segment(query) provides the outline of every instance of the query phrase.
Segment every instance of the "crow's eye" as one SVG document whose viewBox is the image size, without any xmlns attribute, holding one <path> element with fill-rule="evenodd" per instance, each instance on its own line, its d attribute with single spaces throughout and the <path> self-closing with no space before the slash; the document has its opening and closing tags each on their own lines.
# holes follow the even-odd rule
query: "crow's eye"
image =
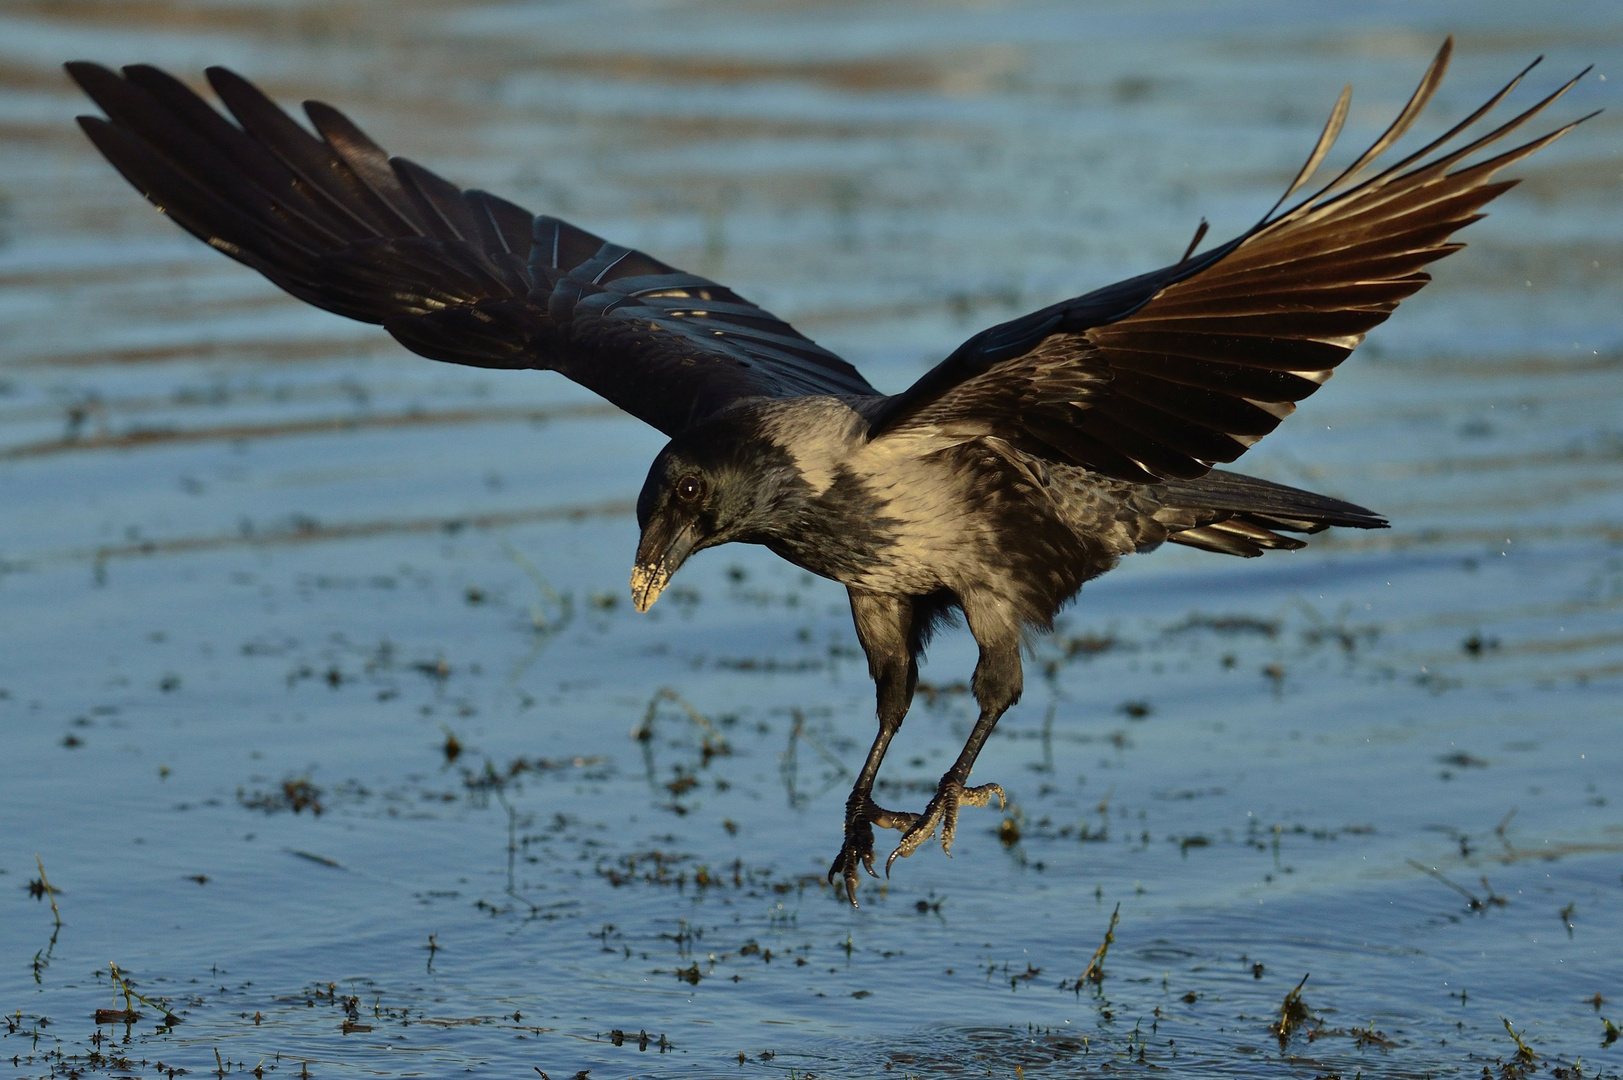
<svg viewBox="0 0 1623 1080">
<path fill-rule="evenodd" d="M 681 478 L 676 485 L 676 492 L 679 498 L 685 501 L 693 501 L 701 494 L 701 482 L 694 476 L 688 475 Z"/>
</svg>

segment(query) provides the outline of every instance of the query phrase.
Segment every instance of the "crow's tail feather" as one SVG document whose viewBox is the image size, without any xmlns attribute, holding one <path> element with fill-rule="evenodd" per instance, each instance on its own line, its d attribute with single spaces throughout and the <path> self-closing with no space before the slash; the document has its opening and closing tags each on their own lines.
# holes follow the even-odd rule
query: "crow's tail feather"
<svg viewBox="0 0 1623 1080">
<path fill-rule="evenodd" d="M 1198 479 L 1169 481 L 1154 487 L 1161 505 L 1154 518 L 1166 528 L 1168 541 L 1211 551 L 1253 558 L 1270 549 L 1297 549 L 1305 546 L 1305 541 L 1280 533 L 1316 533 L 1333 526 L 1370 529 L 1388 527 L 1388 521 L 1372 511 L 1348 502 L 1235 473 L 1215 470 Z"/>
</svg>

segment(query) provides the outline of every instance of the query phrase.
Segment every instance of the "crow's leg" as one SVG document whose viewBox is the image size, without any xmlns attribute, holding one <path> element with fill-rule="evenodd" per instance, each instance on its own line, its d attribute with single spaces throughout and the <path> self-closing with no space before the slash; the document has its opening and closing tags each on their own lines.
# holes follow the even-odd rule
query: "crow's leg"
<svg viewBox="0 0 1623 1080">
<path fill-rule="evenodd" d="M 909 707 L 916 686 L 918 641 L 912 598 L 862 592 L 851 589 L 850 598 L 854 622 L 876 686 L 879 729 L 847 802 L 844 843 L 829 871 L 828 880 L 837 886 L 842 879 L 848 899 L 854 907 L 860 866 L 874 876 L 873 825 L 904 830 L 916 820 L 917 815 L 886 810 L 873 803 L 872 790 L 880 764 Z"/>
<path fill-rule="evenodd" d="M 927 809 L 913 821 L 887 862 L 887 875 L 896 858 L 909 856 L 940 829 L 943 850 L 950 856 L 960 805 L 986 806 L 995 794 L 1001 809 L 1006 803 L 1003 788 L 994 782 L 970 788 L 965 786 L 975 760 L 1001 715 L 1019 699 L 1024 685 L 1020 654 L 1021 636 L 1018 623 L 1001 603 L 978 604 L 966 598 L 964 606 L 971 630 L 981 648 L 972 686 L 981 713 L 957 760 L 943 776 Z"/>
</svg>

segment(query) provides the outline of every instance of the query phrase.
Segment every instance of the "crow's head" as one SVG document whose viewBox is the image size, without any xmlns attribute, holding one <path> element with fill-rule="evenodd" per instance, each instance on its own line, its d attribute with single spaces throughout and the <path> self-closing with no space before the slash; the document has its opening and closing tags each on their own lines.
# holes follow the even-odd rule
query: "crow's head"
<svg viewBox="0 0 1623 1080">
<path fill-rule="evenodd" d="M 632 597 L 639 612 L 648 610 L 679 567 L 693 552 L 727 542 L 759 540 L 771 527 L 774 509 L 786 487 L 792 486 L 796 473 L 790 457 L 745 423 L 720 421 L 707 423 L 678 436 L 656 457 L 640 494 L 637 509 L 641 537 L 631 578 Z"/>
</svg>

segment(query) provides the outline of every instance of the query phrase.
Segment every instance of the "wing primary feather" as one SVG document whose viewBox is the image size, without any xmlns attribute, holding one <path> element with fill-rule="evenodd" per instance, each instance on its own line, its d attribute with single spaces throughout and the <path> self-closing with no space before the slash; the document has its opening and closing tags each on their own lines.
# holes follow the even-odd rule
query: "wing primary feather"
<svg viewBox="0 0 1623 1080">
<path fill-rule="evenodd" d="M 122 69 L 126 79 L 155 97 L 180 120 L 227 160 L 247 181 L 260 187 L 287 211 L 307 220 L 314 214 L 331 215 L 333 207 L 322 203 L 317 189 L 301 189 L 296 182 L 297 178 L 282 161 L 208 105 L 186 85 L 160 69 L 147 65 L 130 65 Z M 376 231 L 373 225 L 340 210 L 339 221 L 326 220 L 320 224 L 330 232 L 341 231 L 340 225 L 368 236 Z M 200 162 L 189 158 L 187 163 L 195 173 Z"/>
<path fill-rule="evenodd" d="M 307 117 L 325 142 L 330 154 L 337 157 L 355 180 L 417 232 L 429 234 L 428 224 L 410 198 L 392 169 L 387 154 L 339 110 L 318 101 L 305 101 L 304 108 Z"/>
<path fill-rule="evenodd" d="M 369 229 L 378 236 L 397 229 L 410 233 L 420 232 L 337 159 L 333 147 L 309 133 L 252 84 L 229 69 L 217 66 L 208 68 L 205 73 L 212 88 L 246 133 L 281 161 L 306 186 L 321 193 L 346 214 L 370 218 Z"/>
<path fill-rule="evenodd" d="M 1571 89 L 1591 68 L 1586 69 L 1530 108 L 1479 138 L 1403 175 L 1392 176 L 1398 170 L 1426 154 L 1424 149 L 1363 183 L 1316 206 L 1305 204 L 1269 225 L 1272 227 L 1286 221 L 1299 212 L 1314 217 L 1329 213 L 1356 197 L 1366 212 L 1404 197 L 1406 193 L 1445 180 L 1468 182 L 1479 173 L 1482 163 L 1452 174 L 1447 172 L 1448 168 L 1485 146 L 1493 143 L 1521 126 Z M 1597 110 L 1493 159 L 1495 171 L 1536 151 L 1601 111 Z M 1395 194 L 1379 195 L 1378 188 L 1402 184 Z"/>
<path fill-rule="evenodd" d="M 235 258 L 240 247 L 258 242 L 273 249 L 284 262 L 289 258 L 312 260 L 317 252 L 299 243 L 299 238 L 286 236 L 265 228 L 263 223 L 251 218 L 180 171 L 150 145 L 124 129 L 97 117 L 79 117 L 80 126 L 119 172 L 161 210 L 201 240 L 212 245 L 222 242 L 229 245 Z M 265 261 L 248 263 L 260 270 Z"/>
<path fill-rule="evenodd" d="M 161 196 L 167 209 L 177 204 L 175 184 L 184 181 L 186 192 L 202 190 L 227 196 L 219 204 L 229 204 L 238 226 L 251 219 L 260 229 L 269 223 L 272 234 L 279 227 L 288 240 L 327 245 L 355 235 L 353 222 L 335 221 L 296 189 L 276 190 L 278 174 L 286 178 L 286 169 L 262 151 L 256 157 L 252 141 L 214 112 L 182 84 L 158 70 L 140 64 L 126 69 L 125 79 L 98 65 L 76 62 L 66 66 L 70 74 L 112 117 L 116 130 L 133 136 L 141 146 L 149 182 L 161 174 L 168 178 L 168 191 L 161 184 L 147 191 L 149 198 Z M 200 114 L 213 115 L 212 124 Z"/>
<path fill-rule="evenodd" d="M 1568 92 L 1578 81 L 1592 69 L 1591 65 L 1546 97 L 1499 127 L 1434 162 L 1430 168 L 1444 169 L 1479 149 L 1496 141 L 1518 128 Z M 1592 113 L 1558 131 L 1562 133 L 1596 113 Z"/>
<path fill-rule="evenodd" d="M 1566 134 L 1576 127 L 1600 114 L 1604 109 L 1596 109 L 1565 125 L 1533 140 L 1478 163 L 1454 175 L 1467 176 L 1480 170 L 1491 175 L 1528 156 Z M 1506 188 L 1517 185 L 1520 180 L 1502 181 Z"/>
<path fill-rule="evenodd" d="M 1330 191 L 1345 183 L 1350 183 L 1363 169 L 1407 132 L 1429 103 L 1446 74 L 1453 50 L 1454 40 L 1451 34 L 1445 40 L 1407 104 L 1384 133 L 1351 165 L 1341 172 L 1329 185 L 1314 196 L 1315 200 L 1322 198 Z M 1536 60 L 1517 77 L 1518 81 L 1540 61 Z"/>
<path fill-rule="evenodd" d="M 1540 56 L 1487 102 L 1433 141 L 1383 170 L 1375 176 L 1325 202 L 1318 201 L 1331 189 L 1325 190 L 1302 204 L 1296 210 L 1316 209 L 1346 200 L 1375 188 L 1413 176 L 1418 179 L 1420 174 L 1445 172 L 1448 166 L 1487 144 L 1504 136 L 1562 96 L 1593 67 L 1587 67 L 1562 86 L 1518 116 L 1486 135 L 1410 174 L 1402 174 L 1402 170 L 1422 160 L 1478 121 L 1507 96 L 1540 61 Z M 1298 211 L 1294 210 L 1279 220 L 1288 218 Z"/>
<path fill-rule="evenodd" d="M 1290 185 L 1263 217 L 1262 222 L 1267 222 L 1284 202 L 1308 181 L 1326 156 L 1341 132 L 1349 110 L 1352 90 L 1352 85 L 1347 83 L 1340 95 L 1313 150 Z"/>
</svg>

